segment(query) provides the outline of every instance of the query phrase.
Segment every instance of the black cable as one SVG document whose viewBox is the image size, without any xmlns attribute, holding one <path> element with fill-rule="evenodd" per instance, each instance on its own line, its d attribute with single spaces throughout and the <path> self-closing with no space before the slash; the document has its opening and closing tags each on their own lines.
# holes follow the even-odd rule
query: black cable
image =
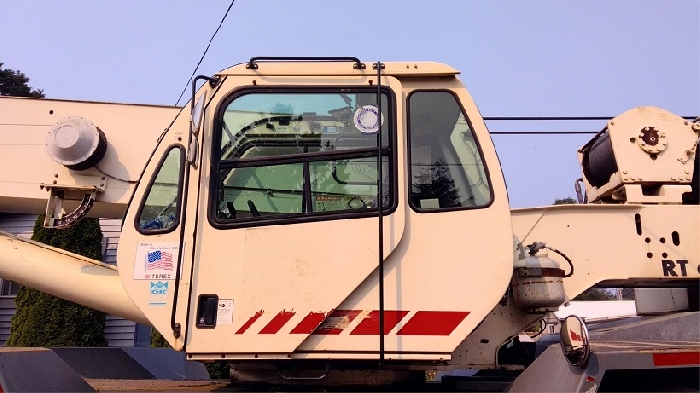
<svg viewBox="0 0 700 393">
<path fill-rule="evenodd" d="M 98 166 L 94 167 L 102 174 L 108 178 L 119 181 L 125 182 L 129 184 L 135 184 L 138 182 L 135 180 L 122 179 L 111 175 L 105 172 Z"/>
<path fill-rule="evenodd" d="M 175 105 L 176 106 L 178 105 L 182 97 L 186 91 L 189 85 L 206 55 L 210 47 L 213 40 L 222 26 L 235 0 L 232 0 L 227 9 L 217 28 L 210 39 L 206 48 L 203 53 L 201 57 L 185 86 L 178 99 Z"/>
<path fill-rule="evenodd" d="M 569 273 L 564 276 L 565 278 L 568 277 L 572 276 L 574 272 L 574 267 L 571 259 L 562 252 L 552 247 L 546 246 L 544 247 L 558 254 L 564 258 L 568 263 L 569 264 L 571 269 Z"/>
</svg>

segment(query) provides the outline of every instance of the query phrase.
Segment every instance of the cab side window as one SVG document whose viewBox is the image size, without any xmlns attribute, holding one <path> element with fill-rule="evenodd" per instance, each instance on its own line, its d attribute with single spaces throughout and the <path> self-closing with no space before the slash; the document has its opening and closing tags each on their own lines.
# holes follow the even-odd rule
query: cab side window
<svg viewBox="0 0 700 393">
<path fill-rule="evenodd" d="M 136 226 L 140 233 L 147 234 L 156 234 L 169 232 L 175 229 L 180 220 L 180 209 L 184 160 L 184 149 L 178 145 L 170 148 L 165 154 L 151 180 L 136 218 Z"/>
<path fill-rule="evenodd" d="M 411 185 L 409 203 L 414 210 L 424 212 L 484 207 L 489 205 L 492 199 L 491 188 L 487 171 L 484 165 L 478 143 L 467 119 L 454 95 L 447 91 L 414 91 L 408 98 Z"/>
</svg>

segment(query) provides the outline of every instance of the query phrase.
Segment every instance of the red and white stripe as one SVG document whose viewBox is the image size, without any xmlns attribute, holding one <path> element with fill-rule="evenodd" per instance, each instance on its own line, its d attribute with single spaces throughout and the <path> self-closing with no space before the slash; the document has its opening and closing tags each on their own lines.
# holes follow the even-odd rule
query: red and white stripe
<svg viewBox="0 0 700 393">
<path fill-rule="evenodd" d="M 290 330 L 284 327 L 297 315 L 292 311 L 281 311 L 276 314 L 262 327 L 255 325 L 262 318 L 265 312 L 261 310 L 252 315 L 240 327 L 235 334 L 277 334 L 284 331 L 289 334 L 338 335 L 344 334 L 351 335 L 379 335 L 380 314 L 378 310 L 365 311 L 361 310 L 335 310 L 331 312 L 310 312 L 305 316 Z M 389 335 L 401 323 L 403 324 L 395 331 L 394 335 L 411 336 L 449 336 L 464 320 L 470 313 L 465 311 L 421 311 L 413 312 L 397 310 L 384 310 L 384 335 Z M 359 323 L 352 323 L 360 316 Z"/>
</svg>

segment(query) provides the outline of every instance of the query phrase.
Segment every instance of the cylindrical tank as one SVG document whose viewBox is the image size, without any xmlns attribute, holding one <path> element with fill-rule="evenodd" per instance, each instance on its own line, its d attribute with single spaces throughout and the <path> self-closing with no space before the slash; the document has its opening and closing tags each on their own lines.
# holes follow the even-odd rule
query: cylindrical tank
<svg viewBox="0 0 700 393">
<path fill-rule="evenodd" d="M 99 163 L 104 157 L 107 149 L 107 142 L 104 133 L 88 119 L 78 116 L 72 116 L 63 119 L 56 123 L 49 131 L 46 140 L 46 147 L 47 153 L 52 160 L 74 170 L 84 170 L 92 167 Z"/>
<path fill-rule="evenodd" d="M 565 302 L 565 292 L 563 284 L 563 280 L 565 273 L 559 266 L 557 262 L 549 258 L 541 256 L 528 256 L 522 259 L 518 259 L 514 264 L 514 271 L 511 285 L 514 303 L 518 307 L 531 312 L 539 312 L 554 311 Z"/>
</svg>

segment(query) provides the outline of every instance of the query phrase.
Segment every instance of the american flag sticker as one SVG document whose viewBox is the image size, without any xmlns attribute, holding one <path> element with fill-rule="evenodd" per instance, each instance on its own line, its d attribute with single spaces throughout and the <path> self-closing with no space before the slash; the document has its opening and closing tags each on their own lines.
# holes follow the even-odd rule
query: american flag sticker
<svg viewBox="0 0 700 393">
<path fill-rule="evenodd" d="M 145 268 L 147 271 L 152 270 L 173 270 L 173 265 L 172 254 L 160 250 L 155 251 L 147 253 L 147 259 Z"/>
<path fill-rule="evenodd" d="M 175 276 L 175 267 L 180 250 L 178 243 L 139 243 L 137 249 L 134 267 L 134 279 L 141 280 L 173 280 Z"/>
</svg>

